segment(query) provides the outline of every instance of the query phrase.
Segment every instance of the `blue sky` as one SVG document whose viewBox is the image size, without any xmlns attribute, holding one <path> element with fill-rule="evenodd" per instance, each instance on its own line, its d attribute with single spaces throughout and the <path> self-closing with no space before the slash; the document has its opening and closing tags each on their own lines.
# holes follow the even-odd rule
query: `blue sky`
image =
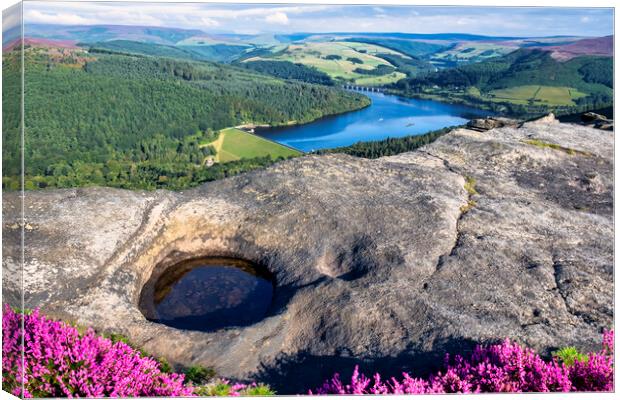
<svg viewBox="0 0 620 400">
<path fill-rule="evenodd" d="M 24 2 L 24 18 L 26 23 L 45 23 L 78 25 L 109 24 L 159 26 L 200 29 L 209 32 L 228 32 L 253 34 L 277 32 L 281 33 L 304 32 L 387 32 L 430 33 L 453 32 L 501 36 L 542 36 L 561 35 L 600 36 L 613 34 L 613 10 L 609 8 L 557 8 L 549 7 L 533 8 L 467 7 L 373 6 L 298 4 L 283 4 L 273 5 L 251 4 L 150 3 L 60 2 Z"/>
</svg>

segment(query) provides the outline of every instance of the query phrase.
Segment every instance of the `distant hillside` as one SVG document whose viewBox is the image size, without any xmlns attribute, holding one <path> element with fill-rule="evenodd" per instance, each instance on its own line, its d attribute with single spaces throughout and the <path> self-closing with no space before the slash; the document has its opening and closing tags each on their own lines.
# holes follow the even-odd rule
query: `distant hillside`
<svg viewBox="0 0 620 400">
<path fill-rule="evenodd" d="M 560 60 L 567 60 L 584 55 L 593 55 L 613 57 L 613 46 L 614 36 L 606 36 L 598 38 L 585 39 L 574 42 L 568 44 L 544 47 L 544 50 L 550 51 L 553 58 Z"/>
<path fill-rule="evenodd" d="M 127 40 L 147 42 L 172 45 L 178 42 L 191 37 L 205 34 L 202 31 L 194 29 L 188 29 L 157 27 L 134 26 L 120 25 L 59 25 L 37 24 L 27 24 L 25 27 L 25 36 L 30 37 L 71 40 L 90 43 L 114 40 Z"/>
<path fill-rule="evenodd" d="M 135 54 L 193 60 L 201 60 L 206 59 L 198 53 L 174 46 L 125 40 L 111 40 L 113 41 L 99 42 L 90 44 L 86 43 L 78 43 L 82 47 L 88 48 L 90 52 L 98 53 L 111 52 L 116 53 Z"/>
<path fill-rule="evenodd" d="M 254 61 L 236 63 L 235 65 L 280 78 L 296 80 L 311 83 L 333 86 L 334 82 L 329 75 L 312 67 L 297 63 L 293 63 L 288 61 L 279 61 L 260 60 Z"/>
<path fill-rule="evenodd" d="M 560 110 L 567 112 L 575 108 L 601 108 L 613 102 L 613 59 L 609 57 L 591 56 L 580 56 L 562 62 L 552 57 L 552 52 L 546 49 L 521 49 L 506 55 L 483 62 L 461 66 L 402 80 L 391 86 L 397 91 L 410 96 L 435 98 L 448 101 L 469 103 L 513 114 L 539 113 L 551 110 Z"/>
<path fill-rule="evenodd" d="M 427 42 L 407 40 L 388 38 L 358 37 L 351 37 L 349 41 L 374 44 L 382 46 L 400 52 L 409 56 L 418 57 L 423 57 L 433 53 L 448 49 L 451 46 Z"/>
<path fill-rule="evenodd" d="M 199 55 L 200 59 L 203 59 L 211 61 L 228 63 L 238 59 L 243 56 L 243 55 L 254 47 L 248 45 L 218 44 L 212 44 L 210 45 L 178 45 L 177 47 L 183 50 L 190 51 L 195 54 Z"/>
<path fill-rule="evenodd" d="M 24 47 L 32 47 L 49 48 L 53 47 L 70 48 L 77 48 L 76 41 L 72 40 L 58 40 L 38 38 L 31 38 L 27 37 L 23 39 L 23 43 Z M 3 52 L 10 51 L 15 49 L 19 49 L 22 43 L 22 38 L 18 38 L 3 45 Z"/>
<path fill-rule="evenodd" d="M 239 61 L 246 62 L 266 61 L 289 62 L 295 64 L 301 64 L 328 75 L 333 81 L 341 83 L 349 83 L 362 86 L 383 86 L 397 81 L 408 76 L 413 76 L 420 72 L 432 69 L 431 65 L 414 57 L 391 48 L 371 43 L 352 41 L 335 41 L 321 42 L 309 41 L 302 43 L 296 43 L 288 45 L 276 46 L 269 49 L 258 49 L 248 53 Z"/>
</svg>

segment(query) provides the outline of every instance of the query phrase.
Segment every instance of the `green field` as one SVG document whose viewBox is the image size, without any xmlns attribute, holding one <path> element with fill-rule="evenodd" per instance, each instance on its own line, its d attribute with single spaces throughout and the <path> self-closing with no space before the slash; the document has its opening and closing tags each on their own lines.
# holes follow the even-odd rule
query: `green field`
<svg viewBox="0 0 620 400">
<path fill-rule="evenodd" d="M 531 104 L 563 105 L 570 106 L 575 104 L 573 100 L 587 95 L 573 88 L 561 86 L 559 87 L 535 85 L 525 85 L 490 91 L 493 101 L 502 102 L 508 101 L 518 104 Z"/>
<path fill-rule="evenodd" d="M 501 56 L 517 49 L 518 47 L 514 46 L 510 46 L 492 43 L 468 42 L 464 42 L 452 48 L 436 53 L 431 56 L 431 62 L 437 63 L 441 63 L 446 61 L 470 63 L 471 62 L 479 62 L 489 58 Z"/>
<path fill-rule="evenodd" d="M 269 155 L 273 159 L 280 157 L 286 158 L 301 155 L 301 152 L 236 128 L 228 128 L 221 131 L 217 140 L 209 144 L 215 148 L 216 152 L 215 161 L 221 163 L 243 159 L 250 159 Z"/>
<path fill-rule="evenodd" d="M 387 48 L 371 44 L 352 42 L 313 42 L 308 43 L 290 45 L 283 50 L 275 51 L 272 56 L 263 56 L 249 58 L 243 61 L 271 60 L 276 61 L 287 61 L 313 67 L 329 75 L 332 79 L 346 81 L 360 85 L 366 85 L 370 86 L 383 85 L 395 82 L 407 76 L 399 71 L 380 76 L 375 76 L 357 73 L 353 70 L 358 69 L 372 70 L 381 65 L 393 66 L 392 64 L 376 54 L 387 54 L 398 55 L 409 60 L 410 57 Z M 359 59 L 363 63 L 356 63 L 348 60 L 355 58 Z M 327 59 L 328 56 L 340 56 L 340 59 Z"/>
</svg>

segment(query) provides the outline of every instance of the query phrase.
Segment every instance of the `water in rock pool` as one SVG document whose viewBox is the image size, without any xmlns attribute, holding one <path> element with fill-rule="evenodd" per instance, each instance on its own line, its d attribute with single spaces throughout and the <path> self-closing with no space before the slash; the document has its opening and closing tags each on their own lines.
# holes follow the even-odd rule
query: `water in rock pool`
<svg viewBox="0 0 620 400">
<path fill-rule="evenodd" d="M 466 123 L 469 119 L 486 116 L 492 114 L 491 112 L 474 108 L 428 100 L 409 99 L 375 92 L 362 92 L 367 96 L 371 98 L 372 104 L 364 109 L 321 119 L 308 124 L 276 128 L 259 129 L 256 133 L 261 136 L 297 149 L 307 152 L 320 149 L 331 148 L 350 145 L 360 141 L 372 141 L 412 135 L 417 135 L 442 128 Z"/>
<path fill-rule="evenodd" d="M 205 258 L 176 265 L 162 274 L 155 284 L 152 300 L 155 314 L 154 321 L 176 328 L 205 331 L 213 331 L 224 327 L 243 326 L 257 322 L 264 317 L 271 303 L 273 292 L 273 283 L 268 275 L 247 261 L 229 258 Z"/>
</svg>

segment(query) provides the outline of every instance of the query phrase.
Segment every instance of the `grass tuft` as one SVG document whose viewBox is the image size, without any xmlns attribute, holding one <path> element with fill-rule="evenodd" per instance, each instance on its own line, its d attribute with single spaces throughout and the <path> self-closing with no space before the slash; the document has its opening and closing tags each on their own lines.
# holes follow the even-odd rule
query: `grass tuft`
<svg viewBox="0 0 620 400">
<path fill-rule="evenodd" d="M 553 356 L 560 360 L 563 364 L 569 367 L 575 364 L 576 361 L 583 362 L 587 362 L 589 359 L 588 355 L 581 353 L 574 347 L 565 347 L 560 349 L 553 353 Z"/>
<path fill-rule="evenodd" d="M 470 196 L 473 195 L 477 195 L 478 193 L 475 187 L 476 185 L 476 181 L 473 177 L 469 176 L 465 176 L 465 181 L 464 188 Z"/>
</svg>

